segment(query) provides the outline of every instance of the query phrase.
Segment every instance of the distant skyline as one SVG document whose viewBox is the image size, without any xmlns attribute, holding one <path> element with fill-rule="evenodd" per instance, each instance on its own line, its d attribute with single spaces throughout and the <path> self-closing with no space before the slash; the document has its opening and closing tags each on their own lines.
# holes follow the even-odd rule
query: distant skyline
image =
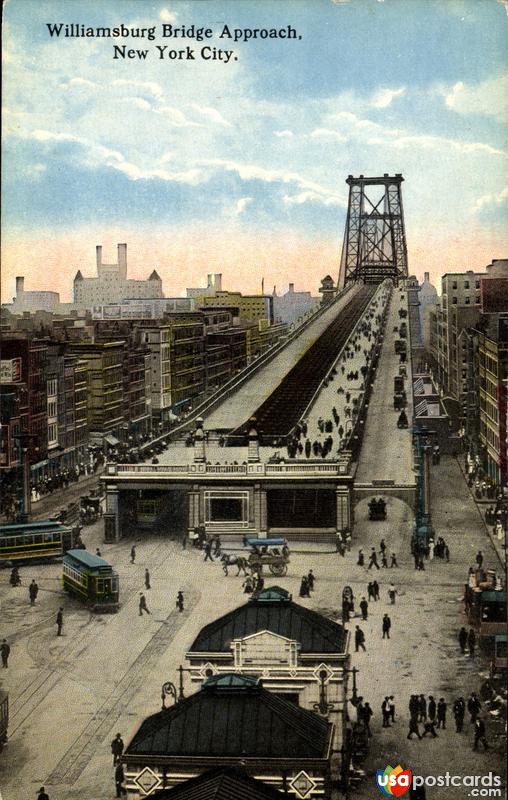
<svg viewBox="0 0 508 800">
<path fill-rule="evenodd" d="M 347 203 L 346 175 L 402 173 L 410 273 L 422 277 L 427 270 L 436 286 L 445 271 L 481 270 L 494 258 L 508 257 L 507 204 L 508 3 L 495 0 L 239 0 L 157 3 L 151 1 L 8 0 L 4 9 L 4 125 L 2 302 L 11 301 L 16 274 L 25 275 L 25 288 L 58 290 L 63 301 L 71 299 L 72 281 L 78 268 L 86 277 L 95 274 L 95 244 L 102 244 L 105 262 L 116 259 L 116 242 L 128 242 L 130 278 L 145 278 L 156 267 L 167 295 L 183 294 L 186 286 L 201 285 L 208 272 L 222 272 L 226 289 L 259 292 L 263 276 L 266 292 L 285 291 L 289 282 L 316 295 L 321 277 L 338 274 Z M 222 28 L 294 28 L 302 38 L 244 41 L 160 38 L 161 24 Z M 157 39 L 51 38 L 46 23 L 139 27 L 157 26 Z M 237 62 L 159 60 L 156 45 L 200 51 L 203 45 L 235 51 Z M 151 51 L 145 60 L 112 59 L 114 44 Z"/>
</svg>

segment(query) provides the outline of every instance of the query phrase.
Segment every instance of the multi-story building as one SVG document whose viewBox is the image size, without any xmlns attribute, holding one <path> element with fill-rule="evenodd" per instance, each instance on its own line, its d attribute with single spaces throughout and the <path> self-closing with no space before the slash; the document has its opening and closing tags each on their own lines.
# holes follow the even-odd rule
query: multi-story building
<svg viewBox="0 0 508 800">
<path fill-rule="evenodd" d="M 266 319 L 272 324 L 274 320 L 274 300 L 273 296 L 261 294 L 262 295 L 244 295 L 240 292 L 220 291 L 216 290 L 214 295 L 204 297 L 203 302 L 199 304 L 205 310 L 211 306 L 216 307 L 227 307 L 234 310 L 233 316 L 238 318 L 241 322 L 251 322 Z"/>
<path fill-rule="evenodd" d="M 186 289 L 186 297 L 194 300 L 197 305 L 202 305 L 204 301 L 204 298 L 209 298 L 214 297 L 216 293 L 222 290 L 222 276 L 221 272 L 216 274 L 207 274 L 207 283 L 206 287 L 192 287 Z"/>
<path fill-rule="evenodd" d="M 419 288 L 420 320 L 423 341 L 425 347 L 430 337 L 430 332 L 428 328 L 429 312 L 435 309 L 439 301 L 438 293 L 434 285 L 431 284 L 430 279 L 429 272 L 424 272 L 424 279 Z"/>
<path fill-rule="evenodd" d="M 107 264 L 102 261 L 102 246 L 96 246 L 97 277 L 91 278 L 84 278 L 80 270 L 76 273 L 73 284 L 74 292 L 73 298 L 75 306 L 84 307 L 101 306 L 108 303 L 119 303 L 127 298 L 133 299 L 146 298 L 163 298 L 162 280 L 154 269 L 147 280 L 133 280 L 127 278 L 127 244 L 118 244 L 118 258 L 115 264 Z"/>
<path fill-rule="evenodd" d="M 273 303 L 275 320 L 287 323 L 291 323 L 302 317 L 307 313 L 318 308 L 320 303 L 320 298 L 312 297 L 311 293 L 306 291 L 294 291 L 294 283 L 289 283 L 288 291 L 284 294 L 278 296 L 274 288 Z"/>
<path fill-rule="evenodd" d="M 475 331 L 477 342 L 477 357 L 479 388 L 479 441 L 483 451 L 487 473 L 495 484 L 503 487 L 507 485 L 507 430 L 506 426 L 507 398 L 506 380 L 508 376 L 508 312 L 502 316 L 498 314 L 483 315 Z"/>
<path fill-rule="evenodd" d="M 80 462 L 84 461 L 86 448 L 88 443 L 88 364 L 86 360 L 78 358 L 75 365 L 74 374 L 74 391 L 75 399 L 74 408 L 75 430 L 75 441 L 76 461 Z"/>
<path fill-rule="evenodd" d="M 166 312 L 179 311 L 195 311 L 195 302 L 192 298 L 180 297 L 160 297 L 162 298 L 126 299 L 119 303 L 111 303 L 91 306 L 91 319 L 98 320 L 129 319 L 133 320 L 140 319 L 161 319 Z"/>
<path fill-rule="evenodd" d="M 192 313 L 176 313 L 166 314 L 165 319 L 170 323 L 171 335 L 170 365 L 171 371 L 171 403 L 173 412 L 177 413 L 187 407 L 199 395 L 205 391 L 206 378 L 205 357 L 205 336 L 203 315 L 197 311 Z"/>
<path fill-rule="evenodd" d="M 116 446 L 123 433 L 124 417 L 124 391 L 123 362 L 125 345 L 123 340 L 118 341 L 72 342 L 67 343 L 68 351 L 87 363 L 88 394 L 87 417 L 90 443 L 95 446 Z"/>
<path fill-rule="evenodd" d="M 47 466 L 48 444 L 47 410 L 47 378 L 48 350 L 47 343 L 43 340 L 31 337 L 21 334 L 7 334 L 2 337 L 0 348 L 0 354 L 2 362 L 14 362 L 15 366 L 12 370 L 12 376 L 16 379 L 11 383 L 24 384 L 27 392 L 26 397 L 27 413 L 21 413 L 21 431 L 29 433 L 28 448 L 28 459 L 31 465 L 31 472 L 32 480 L 36 481 L 44 473 Z"/>
</svg>

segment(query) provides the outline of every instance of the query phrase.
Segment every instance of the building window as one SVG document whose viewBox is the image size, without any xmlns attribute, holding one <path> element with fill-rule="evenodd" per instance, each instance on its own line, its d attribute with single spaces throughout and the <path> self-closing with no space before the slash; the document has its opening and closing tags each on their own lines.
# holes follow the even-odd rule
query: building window
<svg viewBox="0 0 508 800">
<path fill-rule="evenodd" d="M 464 289 L 468 289 L 470 288 L 470 284 L 469 281 L 464 281 Z"/>
<path fill-rule="evenodd" d="M 452 285 L 452 289 L 457 289 L 457 281 L 453 281 Z"/>
<path fill-rule="evenodd" d="M 470 298 L 468 295 L 465 299 L 465 304 L 468 305 L 470 304 Z"/>
<path fill-rule="evenodd" d="M 452 297 L 452 304 L 456 305 L 458 301 L 456 296 Z"/>
</svg>

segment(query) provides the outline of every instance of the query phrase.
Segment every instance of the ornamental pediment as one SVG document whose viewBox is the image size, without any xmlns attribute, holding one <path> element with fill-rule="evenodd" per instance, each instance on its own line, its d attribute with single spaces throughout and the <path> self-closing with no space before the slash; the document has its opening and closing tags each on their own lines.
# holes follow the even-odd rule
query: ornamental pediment
<svg viewBox="0 0 508 800">
<path fill-rule="evenodd" d="M 232 648 L 236 666 L 258 666 L 262 667 L 284 665 L 290 667 L 296 666 L 298 649 L 297 642 L 270 631 L 265 630 L 254 633 L 241 639 L 232 640 Z"/>
</svg>

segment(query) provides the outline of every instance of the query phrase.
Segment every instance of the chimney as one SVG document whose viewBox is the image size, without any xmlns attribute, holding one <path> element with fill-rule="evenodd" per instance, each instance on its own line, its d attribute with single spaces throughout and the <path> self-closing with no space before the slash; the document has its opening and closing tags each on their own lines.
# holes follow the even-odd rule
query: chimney
<svg viewBox="0 0 508 800">
<path fill-rule="evenodd" d="M 294 283 L 289 283 L 289 293 L 294 293 Z"/>
<path fill-rule="evenodd" d="M 219 292 L 222 291 L 222 274 L 220 273 L 216 273 L 218 274 L 214 274 L 214 285 L 215 291 Z"/>
<path fill-rule="evenodd" d="M 97 274 L 100 275 L 102 263 L 102 246 L 98 245 L 96 247 L 96 256 Z"/>
<path fill-rule="evenodd" d="M 213 276 L 212 274 L 208 274 L 207 277 L 207 288 L 213 288 Z"/>
<path fill-rule="evenodd" d="M 125 280 L 127 277 L 127 243 L 117 244 L 118 260 L 118 269 L 120 278 Z"/>
<path fill-rule="evenodd" d="M 424 272 L 424 282 L 430 283 L 429 276 L 429 272 Z"/>
<path fill-rule="evenodd" d="M 16 279 L 16 296 L 18 297 L 23 294 L 24 290 L 24 277 L 22 276 L 17 276 Z"/>
</svg>

